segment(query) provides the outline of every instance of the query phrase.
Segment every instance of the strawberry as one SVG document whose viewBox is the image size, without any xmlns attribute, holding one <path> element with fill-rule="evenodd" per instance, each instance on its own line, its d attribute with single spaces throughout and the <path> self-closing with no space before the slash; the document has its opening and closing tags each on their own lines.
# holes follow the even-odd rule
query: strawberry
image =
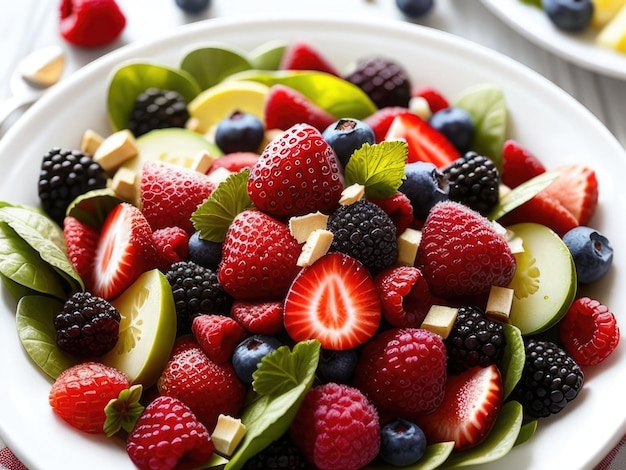
<svg viewBox="0 0 626 470">
<path fill-rule="evenodd" d="M 185 230 L 179 227 L 166 227 L 152 231 L 152 241 L 156 249 L 159 262 L 159 268 L 164 272 L 174 263 L 186 259 L 188 255 L 188 246 L 189 236 Z"/>
<path fill-rule="evenodd" d="M 413 208 L 411 202 L 404 192 L 396 191 L 392 196 L 385 198 L 367 198 L 372 202 L 373 202 L 384 210 L 389 216 L 395 225 L 397 234 L 401 234 L 413 224 Z"/>
<path fill-rule="evenodd" d="M 512 279 L 516 268 L 515 259 L 505 238 L 496 231 L 491 223 L 477 212 L 459 203 L 447 201 L 436 204 L 431 210 L 422 228 L 422 239 L 417 252 L 416 266 L 420 267 L 433 294 L 443 297 L 458 297 L 466 295 L 479 295 L 489 291 L 492 285 L 507 286 Z"/>
<path fill-rule="evenodd" d="M 429 106 L 431 113 L 434 113 L 441 110 L 450 107 L 449 103 L 445 96 L 439 91 L 432 87 L 428 86 L 424 86 L 415 89 L 411 92 L 413 97 L 420 97 L 425 99 Z"/>
<path fill-rule="evenodd" d="M 189 346 L 172 355 L 166 365 L 157 383 L 160 394 L 179 399 L 191 409 L 201 423 L 212 431 L 220 414 L 235 416 L 239 413 L 243 405 L 246 391 L 245 387 L 236 375 L 230 362 L 219 364 L 213 362 L 201 348 Z"/>
<path fill-rule="evenodd" d="M 546 169 L 539 159 L 515 140 L 510 139 L 505 141 L 502 152 L 502 161 L 501 182 L 511 188 L 515 188 L 526 181 L 545 172 Z"/>
<path fill-rule="evenodd" d="M 316 211 L 327 212 L 333 211 L 337 207 L 344 185 L 340 164 L 333 150 L 323 137 L 321 133 L 309 124 L 296 124 L 270 142 L 251 169 L 247 185 L 249 196 L 256 207 L 270 215 L 279 216 L 301 215 Z"/>
<path fill-rule="evenodd" d="M 379 419 L 375 408 L 360 391 L 347 385 L 332 383 L 328 383 L 309 389 L 290 427 L 290 435 L 293 441 L 303 452 L 309 462 L 319 469 L 334 469 L 355 470 L 363 468 L 375 458 L 380 448 Z"/>
<path fill-rule="evenodd" d="M 385 140 L 393 140 L 404 139 L 408 144 L 408 154 L 407 163 L 418 161 L 424 161 L 432 163 L 439 168 L 443 168 L 459 158 L 460 154 L 454 145 L 440 132 L 435 129 L 426 121 L 417 115 L 410 113 L 404 113 L 395 117 L 386 134 Z"/>
<path fill-rule="evenodd" d="M 598 203 L 598 183 L 595 171 L 591 168 L 580 164 L 566 164 L 553 169 L 552 171 L 558 172 L 559 177 L 546 188 L 544 190 L 547 194 L 561 203 L 574 217 L 577 221 L 577 225 L 587 225 L 594 213 Z"/>
<path fill-rule="evenodd" d="M 363 347 L 356 367 L 354 385 L 366 394 L 385 418 L 402 417 L 411 420 L 423 413 L 429 413 L 435 410 L 443 400 L 447 374 L 446 367 L 446 350 L 442 337 L 425 329 L 411 328 L 393 328 L 379 333 Z"/>
<path fill-rule="evenodd" d="M 196 316 L 193 320 L 191 329 L 194 336 L 203 350 L 211 360 L 218 364 L 221 364 L 230 360 L 233 352 L 238 343 L 246 337 L 246 331 L 233 318 L 222 315 L 214 314 L 205 314 Z"/>
<path fill-rule="evenodd" d="M 207 175 L 185 168 L 158 161 L 147 161 L 143 164 L 140 184 L 141 200 L 141 210 L 154 230 L 167 227 L 176 226 L 183 228 L 188 234 L 192 234 L 194 229 L 190 219 L 191 215 L 202 202 L 210 196 L 215 187 Z"/>
<path fill-rule="evenodd" d="M 322 55 L 320 51 L 315 48 L 309 43 L 302 41 L 293 41 L 285 49 L 279 68 L 280 70 L 304 70 L 319 71 L 339 76 L 339 74 L 335 67 Z"/>
<path fill-rule="evenodd" d="M 498 415 L 503 398 L 503 390 L 502 379 L 498 369 L 494 364 L 484 368 L 477 366 L 459 374 L 449 376 L 445 388 L 445 396 L 439 407 L 431 413 L 419 416 L 416 422 L 424 432 L 429 443 L 453 441 L 455 450 L 463 450 L 471 448 L 483 441 L 492 428 Z"/>
<path fill-rule="evenodd" d="M 207 175 L 219 168 L 224 168 L 235 173 L 243 169 L 250 168 L 258 160 L 259 154 L 252 152 L 233 152 L 235 153 L 226 154 L 214 160 L 211 166 L 207 172 Z"/>
<path fill-rule="evenodd" d="M 388 269 L 377 275 L 374 279 L 382 304 L 382 310 L 383 318 L 391 325 L 395 327 L 419 327 L 433 304 L 428 284 L 422 273 L 418 268 L 406 266 L 396 266 Z"/>
<path fill-rule="evenodd" d="M 582 297 L 575 300 L 558 326 L 559 337 L 569 355 L 581 366 L 597 365 L 608 357 L 618 345 L 620 337 L 620 331 L 614 315 L 607 307 L 596 300 L 586 297 Z"/>
<path fill-rule="evenodd" d="M 73 267 L 84 282 L 87 287 L 93 285 L 93 277 L 94 255 L 96 251 L 99 237 L 99 230 L 94 227 L 68 215 L 64 220 L 63 229 L 68 257 Z"/>
<path fill-rule="evenodd" d="M 380 142 L 385 139 L 385 137 L 393 121 L 398 115 L 410 112 L 408 108 L 395 106 L 393 107 L 385 107 L 378 110 L 369 116 L 363 119 L 363 122 L 370 126 L 374 132 L 376 143 Z"/>
<path fill-rule="evenodd" d="M 341 253 L 329 253 L 301 271 L 295 279 L 285 299 L 284 324 L 288 334 L 293 340 L 298 341 L 315 338 L 319 340 L 323 348 L 334 350 L 342 350 L 351 349 L 363 344 L 375 334 L 381 319 L 381 307 L 375 285 L 366 268 L 356 259 Z"/>
<path fill-rule="evenodd" d="M 126 450 L 133 463 L 141 470 L 182 468 L 199 468 L 209 460 L 215 450 L 215 446 L 207 429 L 196 417 L 189 407 L 175 397 L 159 396 L 148 404 L 129 435 L 126 442 Z"/>
<path fill-rule="evenodd" d="M 156 267 L 158 262 L 158 256 L 152 241 L 152 231 L 148 222 L 139 209 L 128 203 L 123 202 L 114 207 L 107 216 L 102 227 L 95 255 L 92 290 L 94 294 L 109 300 L 118 296 L 143 273 Z"/>
<path fill-rule="evenodd" d="M 235 301 L 231 308 L 230 314 L 246 331 L 252 334 L 276 335 L 283 330 L 283 319 L 284 305 L 282 301 Z"/>
<path fill-rule="evenodd" d="M 124 373 L 112 367 L 96 362 L 85 362 L 70 367 L 59 374 L 52 386 L 49 395 L 49 403 L 56 414 L 75 428 L 90 433 L 104 433 L 103 427 L 106 419 L 105 408 L 110 400 L 118 397 L 120 392 L 130 387 L 130 381 Z"/>
<path fill-rule="evenodd" d="M 299 269 L 296 263 L 302 249 L 290 233 L 287 225 L 258 210 L 245 210 L 236 216 L 228 229 L 222 248 L 223 255 L 218 270 L 219 283 L 227 293 L 237 300 L 261 300 L 265 299 L 274 300 L 283 298 Z"/>
<path fill-rule="evenodd" d="M 87 47 L 95 47 L 107 44 L 119 37 L 126 24 L 126 19 L 115 0 L 62 0 L 60 6 L 60 31 L 62 38 L 75 45 Z"/>
<path fill-rule="evenodd" d="M 270 130 L 275 129 L 285 130 L 299 123 L 306 123 L 317 129 L 321 132 L 334 122 L 337 121 L 335 117 L 315 104 L 307 97 L 298 91 L 292 88 L 281 84 L 271 86 L 265 104 L 264 117 L 266 128 Z"/>
</svg>

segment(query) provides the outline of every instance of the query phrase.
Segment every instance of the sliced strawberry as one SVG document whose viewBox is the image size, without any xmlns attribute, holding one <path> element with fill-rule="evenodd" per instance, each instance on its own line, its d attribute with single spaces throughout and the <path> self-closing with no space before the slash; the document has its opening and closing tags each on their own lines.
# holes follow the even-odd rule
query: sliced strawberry
<svg viewBox="0 0 626 470">
<path fill-rule="evenodd" d="M 246 331 L 233 318 L 222 315 L 214 314 L 197 315 L 193 320 L 192 325 L 192 333 L 204 351 L 211 360 L 218 364 L 224 363 L 230 360 L 235 347 L 246 337 Z"/>
<path fill-rule="evenodd" d="M 450 141 L 441 133 L 428 124 L 429 123 L 417 115 L 410 113 L 404 113 L 395 117 L 385 137 L 385 140 L 393 140 L 404 139 L 408 144 L 408 156 L 407 163 L 418 161 L 424 161 L 432 163 L 439 168 L 445 167 L 460 157 L 460 153 Z"/>
<path fill-rule="evenodd" d="M 207 172 L 207 175 L 219 168 L 224 168 L 232 172 L 238 172 L 243 169 L 249 168 L 258 160 L 259 154 L 252 152 L 236 152 L 221 156 L 214 161 Z"/>
<path fill-rule="evenodd" d="M 335 67 L 315 48 L 309 43 L 302 41 L 296 41 L 289 44 L 285 51 L 279 68 L 283 70 L 308 70 L 319 71 L 339 76 L 339 74 Z"/>
<path fill-rule="evenodd" d="M 395 117 L 401 114 L 408 113 L 410 109 L 403 107 L 397 107 L 385 107 L 378 110 L 369 116 L 363 119 L 363 122 L 369 125 L 375 133 L 375 139 L 377 143 L 385 139 L 385 137 Z"/>
<path fill-rule="evenodd" d="M 286 130 L 296 124 L 303 123 L 307 123 L 322 132 L 331 124 L 336 121 L 335 117 L 315 104 L 307 97 L 298 91 L 284 85 L 279 84 L 271 87 L 266 100 L 264 115 L 265 124 L 267 130 L 276 129 Z"/>
<path fill-rule="evenodd" d="M 480 443 L 489 433 L 497 417 L 503 398 L 502 378 L 498 369 L 494 364 L 484 368 L 476 366 L 458 375 L 448 376 L 444 398 L 439 407 L 433 412 L 419 417 L 416 422 L 423 430 L 429 443 L 455 441 L 455 450 L 469 449 Z"/>
<path fill-rule="evenodd" d="M 432 87 L 428 86 L 425 86 L 414 89 L 412 92 L 412 97 L 420 97 L 424 98 L 427 102 L 432 113 L 448 108 L 450 106 L 448 101 L 444 95 L 439 91 Z"/>
<path fill-rule="evenodd" d="M 100 233 L 100 237 L 95 255 L 93 293 L 109 300 L 118 296 L 145 271 L 155 268 L 158 262 L 158 256 L 152 241 L 152 231 L 146 219 L 138 208 L 128 203 L 119 203 L 109 214 L 106 218 Z"/>
<path fill-rule="evenodd" d="M 68 257 L 73 267 L 81 278 L 89 290 L 93 283 L 93 275 L 94 257 L 97 247 L 99 236 L 99 230 L 92 226 L 82 222 L 74 217 L 68 216 L 64 219 L 63 227 Z"/>
<path fill-rule="evenodd" d="M 292 339 L 299 341 L 315 338 L 319 340 L 324 348 L 334 350 L 342 350 L 351 349 L 363 344 L 375 334 L 381 319 L 381 305 L 374 282 L 365 267 L 357 260 L 347 255 L 339 253 L 329 253 L 308 267 L 303 269 L 296 277 L 285 299 L 284 320 L 285 328 Z"/>
<path fill-rule="evenodd" d="M 528 180 L 545 172 L 546 169 L 539 159 L 515 140 L 510 139 L 504 142 L 502 153 L 502 160 L 501 181 L 510 188 L 514 188 Z"/>
<path fill-rule="evenodd" d="M 559 178 L 552 183 L 544 191 L 545 193 L 557 200 L 574 216 L 577 221 L 578 225 L 587 225 L 594 213 L 597 206 L 599 194 L 598 187 L 598 183 L 595 171 L 589 167 L 578 164 L 568 164 L 552 169 L 559 173 Z"/>
</svg>

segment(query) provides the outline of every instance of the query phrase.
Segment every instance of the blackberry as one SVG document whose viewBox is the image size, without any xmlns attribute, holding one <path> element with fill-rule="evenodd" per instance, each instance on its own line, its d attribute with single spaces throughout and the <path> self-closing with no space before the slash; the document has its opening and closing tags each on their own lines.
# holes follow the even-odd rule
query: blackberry
<svg viewBox="0 0 626 470">
<path fill-rule="evenodd" d="M 448 179 L 449 185 L 449 198 L 454 201 L 462 203 L 486 216 L 499 202 L 499 192 L 500 178 L 499 173 L 493 162 L 488 158 L 471 151 L 441 170 Z"/>
<path fill-rule="evenodd" d="M 38 185 L 38 193 L 44 211 L 61 226 L 69 204 L 78 196 L 90 190 L 101 189 L 106 187 L 108 175 L 102 167 L 89 156 L 77 150 L 70 150 L 58 148 L 52 148 L 43 156 Z"/>
<path fill-rule="evenodd" d="M 341 252 L 359 260 L 373 274 L 377 273 L 390 266 L 396 262 L 398 253 L 396 228 L 388 214 L 377 205 L 365 199 L 362 199 L 352 204 L 342 206 L 329 216 L 327 227 L 334 235 L 329 251 L 334 252 Z"/>
<path fill-rule="evenodd" d="M 170 128 L 174 127 L 183 128 L 189 118 L 189 114 L 186 103 L 181 94 L 175 91 L 167 90 L 162 90 L 155 88 L 149 88 L 137 97 L 132 111 L 128 121 L 128 129 L 137 137 L 155 129 Z"/>
<path fill-rule="evenodd" d="M 112 350 L 118 341 L 121 316 L 118 310 L 106 300 L 87 292 L 77 292 L 67 299 L 62 309 L 54 318 L 54 326 L 56 330 L 56 341 L 59 348 L 71 354 L 82 357 L 93 356 L 100 356 Z"/>
<path fill-rule="evenodd" d="M 302 452 L 292 441 L 288 432 L 280 438 L 272 443 L 260 452 L 249 459 L 243 466 L 243 470 L 304 470 L 309 468 L 305 458 Z"/>
<path fill-rule="evenodd" d="M 583 371 L 575 361 L 561 347 L 550 341 L 531 338 L 525 345 L 526 358 L 522 376 L 516 387 L 514 394 L 523 407 L 526 414 L 534 418 L 539 418 L 558 413 L 571 401 L 576 398 L 583 385 L 584 379 Z"/>
<path fill-rule="evenodd" d="M 225 292 L 219 282 L 216 272 L 191 261 L 186 260 L 173 263 L 166 273 L 166 277 L 172 289 L 177 317 L 177 335 L 179 336 L 190 333 L 193 320 L 197 315 L 210 313 L 221 314 L 229 313 L 233 298 Z"/>
<path fill-rule="evenodd" d="M 451 373 L 459 373 L 475 366 L 485 367 L 491 364 L 497 364 L 503 355 L 506 342 L 503 325 L 498 322 L 490 320 L 480 308 L 472 306 L 463 306 L 458 309 L 458 314 L 452 329 L 445 341 L 448 357 L 448 368 Z"/>
<path fill-rule="evenodd" d="M 357 61 L 355 69 L 343 78 L 362 89 L 379 108 L 395 106 L 407 107 L 411 98 L 411 86 L 408 75 L 402 66 L 398 63 L 385 57 L 376 56 L 363 58 Z"/>
</svg>

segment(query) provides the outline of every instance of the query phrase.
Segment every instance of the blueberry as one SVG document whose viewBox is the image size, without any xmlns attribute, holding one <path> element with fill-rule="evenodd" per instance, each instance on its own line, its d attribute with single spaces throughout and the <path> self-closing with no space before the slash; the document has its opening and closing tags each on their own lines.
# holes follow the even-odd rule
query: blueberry
<svg viewBox="0 0 626 470">
<path fill-rule="evenodd" d="M 333 149 L 342 165 L 345 167 L 353 152 L 361 147 L 364 143 L 375 144 L 375 135 L 371 127 L 367 124 L 359 120 L 353 119 L 341 119 L 330 125 L 323 131 L 322 136 Z"/>
<path fill-rule="evenodd" d="M 608 270 L 612 264 L 613 256 L 613 250 L 608 239 L 601 233 L 587 226 L 580 226 L 570 230 L 563 236 L 563 240 L 573 257 L 579 283 L 587 284 L 591 283 L 602 277 Z"/>
<path fill-rule="evenodd" d="M 452 106 L 435 112 L 429 119 L 429 124 L 447 137 L 450 142 L 462 153 L 468 150 L 474 135 L 475 129 L 472 117 L 467 111 L 461 108 Z"/>
<path fill-rule="evenodd" d="M 202 239 L 199 232 L 195 232 L 189 237 L 188 244 L 188 258 L 198 264 L 211 269 L 217 269 L 222 255 L 222 244 L 220 243 Z"/>
<path fill-rule="evenodd" d="M 582 31 L 589 25 L 594 11 L 594 6 L 592 0 L 542 0 L 542 5 L 543 9 L 555 26 L 563 30 L 574 32 Z"/>
<path fill-rule="evenodd" d="M 413 162 L 405 165 L 405 174 L 406 178 L 399 187 L 399 191 L 403 192 L 409 199 L 413 208 L 413 213 L 414 217 L 420 220 L 424 220 L 434 205 L 439 202 L 445 201 L 449 199 L 449 187 L 445 176 L 434 164 L 425 162 Z"/>
<path fill-rule="evenodd" d="M 427 14 L 432 8 L 434 4 L 434 0 L 396 0 L 396 5 L 401 12 L 407 16 L 413 18 L 418 18 Z"/>
<path fill-rule="evenodd" d="M 219 122 L 217 125 L 215 133 L 215 142 L 222 151 L 226 154 L 237 152 L 257 152 L 264 137 L 264 126 L 261 120 L 252 114 L 246 113 L 240 111 L 236 111 Z"/>
<path fill-rule="evenodd" d="M 210 0 L 175 0 L 177 6 L 187 13 L 197 14 L 202 12 L 208 8 L 210 4 Z"/>
<path fill-rule="evenodd" d="M 348 350 L 341 350 L 337 351 L 322 349 L 320 354 L 320 358 L 317 369 L 317 374 L 322 382 L 348 383 L 352 380 L 358 359 L 356 351 L 352 349 Z"/>
<path fill-rule="evenodd" d="M 263 335 L 253 335 L 240 342 L 235 348 L 232 359 L 232 364 L 236 374 L 242 382 L 249 385 L 253 380 L 253 374 L 264 357 L 274 351 L 283 344 L 274 337 Z"/>
<path fill-rule="evenodd" d="M 418 462 L 424 454 L 427 445 L 426 438 L 423 431 L 415 424 L 407 420 L 401 418 L 397 418 L 384 425 L 381 429 L 381 438 L 380 457 L 387 462 L 395 466 L 407 466 Z"/>
</svg>

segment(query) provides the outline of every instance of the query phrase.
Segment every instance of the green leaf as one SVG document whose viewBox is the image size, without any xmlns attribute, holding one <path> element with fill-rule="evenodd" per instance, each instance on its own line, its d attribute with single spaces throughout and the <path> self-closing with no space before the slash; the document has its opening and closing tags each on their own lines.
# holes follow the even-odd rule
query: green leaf
<svg viewBox="0 0 626 470">
<path fill-rule="evenodd" d="M 491 84 L 482 84 L 477 86 L 467 89 L 454 105 L 466 110 L 471 115 L 475 128 L 475 133 L 469 148 L 493 160 L 497 167 L 501 167 L 502 149 L 506 137 L 508 113 L 503 90 Z"/>
<path fill-rule="evenodd" d="M 253 206 L 248 194 L 247 185 L 249 170 L 245 169 L 237 173 L 232 174 L 213 191 L 208 199 L 198 206 L 191 216 L 191 220 L 195 229 L 200 232 L 200 238 L 220 243 L 224 240 L 227 231 L 232 221 L 240 212 Z"/>
<path fill-rule="evenodd" d="M 348 162 L 345 169 L 345 185 L 360 184 L 365 186 L 365 192 L 368 197 L 375 198 L 384 198 L 392 196 L 399 188 L 405 176 L 405 166 L 408 153 L 408 144 L 403 141 L 383 141 L 375 145 L 365 144 L 354 152 Z"/>
<path fill-rule="evenodd" d="M 513 189 L 499 200 L 498 204 L 487 217 L 491 220 L 497 220 L 521 205 L 531 199 L 548 186 L 559 177 L 558 172 L 552 171 L 548 171 L 532 178 Z"/>
<path fill-rule="evenodd" d="M 508 397 L 513 390 L 520 379 L 522 374 L 525 362 L 525 348 L 522 336 L 520 330 L 515 326 L 508 324 L 503 324 L 506 341 L 506 345 L 500 366 L 503 379 L 504 392 L 504 400 Z"/>
<path fill-rule="evenodd" d="M 378 109 L 368 96 L 357 86 L 336 76 L 322 72 L 310 71 L 267 71 L 251 70 L 238 73 L 228 78 L 231 80 L 243 80 L 256 81 L 270 86 L 280 84 L 290 87 L 300 92 L 317 105 L 337 118 L 346 118 L 363 119 Z"/>
<path fill-rule="evenodd" d="M 521 2 L 538 8 L 542 9 L 542 0 L 520 0 Z"/>
<path fill-rule="evenodd" d="M 319 359 L 320 343 L 316 340 L 310 340 L 296 344 L 291 353 L 286 346 L 282 346 L 262 360 L 260 365 L 253 375 L 254 379 L 253 386 L 258 393 L 267 393 L 261 395 L 244 409 L 241 419 L 246 428 L 246 433 L 236 452 L 225 468 L 229 470 L 240 469 L 247 460 L 258 453 L 285 433 L 289 427 L 304 397 L 312 385 Z M 277 381 L 283 380 L 281 384 L 273 384 Z M 300 381 L 294 386 L 294 380 Z"/>
<path fill-rule="evenodd" d="M 536 419 L 526 423 L 522 426 L 519 434 L 515 442 L 515 446 L 520 445 L 530 440 L 534 435 L 536 431 L 538 424 L 538 420 Z"/>
<path fill-rule="evenodd" d="M 33 295 L 24 297 L 18 302 L 16 314 L 16 325 L 19 337 L 24 348 L 33 361 L 48 375 L 54 379 L 63 371 L 77 362 L 72 356 L 58 348 L 56 341 L 56 331 L 53 323 L 55 315 L 63 308 L 63 302 L 46 296 Z"/>
<path fill-rule="evenodd" d="M 17 301 L 22 297 L 29 295 L 33 295 L 37 294 L 37 292 L 19 283 L 14 281 L 6 276 L 0 272 L 0 278 L 2 282 L 13 298 Z"/>
<path fill-rule="evenodd" d="M 227 77 L 235 73 L 251 69 L 252 65 L 242 54 L 230 48 L 215 44 L 193 50 L 185 55 L 182 60 L 180 65 L 180 69 L 188 73 L 194 78 L 202 90 L 208 89 L 220 82 Z"/>
<path fill-rule="evenodd" d="M 84 223 L 97 228 L 101 227 L 108 214 L 116 205 L 122 201 L 111 188 L 103 188 L 89 191 L 79 196 L 68 206 L 67 215 L 75 218 Z"/>
<path fill-rule="evenodd" d="M 201 90 L 194 78 L 186 72 L 162 65 L 140 62 L 128 62 L 117 68 L 109 84 L 107 99 L 107 108 L 109 120 L 114 131 L 118 131 L 127 127 L 128 120 L 137 97 L 148 88 L 153 87 L 164 90 L 170 90 L 179 92 L 188 104 Z"/>
<path fill-rule="evenodd" d="M 278 40 L 269 41 L 252 50 L 248 55 L 248 59 L 254 69 L 259 70 L 278 70 L 280 66 L 285 51 L 288 44 L 286 41 Z"/>
<path fill-rule="evenodd" d="M 414 464 L 400 467 L 404 470 L 433 470 L 440 467 L 447 459 L 454 449 L 454 441 L 450 442 L 444 442 L 433 444 L 427 446 L 424 454 L 419 461 Z M 384 469 L 389 470 L 390 466 L 389 464 L 379 459 L 367 465 L 364 470 Z"/>
<path fill-rule="evenodd" d="M 141 397 L 144 387 L 140 384 L 136 384 L 127 389 L 120 391 L 117 398 L 110 400 L 104 409 L 106 417 L 103 430 L 107 437 L 111 437 L 119 431 L 122 430 L 127 433 L 131 432 L 140 416 L 145 408 L 140 402 Z"/>
</svg>

